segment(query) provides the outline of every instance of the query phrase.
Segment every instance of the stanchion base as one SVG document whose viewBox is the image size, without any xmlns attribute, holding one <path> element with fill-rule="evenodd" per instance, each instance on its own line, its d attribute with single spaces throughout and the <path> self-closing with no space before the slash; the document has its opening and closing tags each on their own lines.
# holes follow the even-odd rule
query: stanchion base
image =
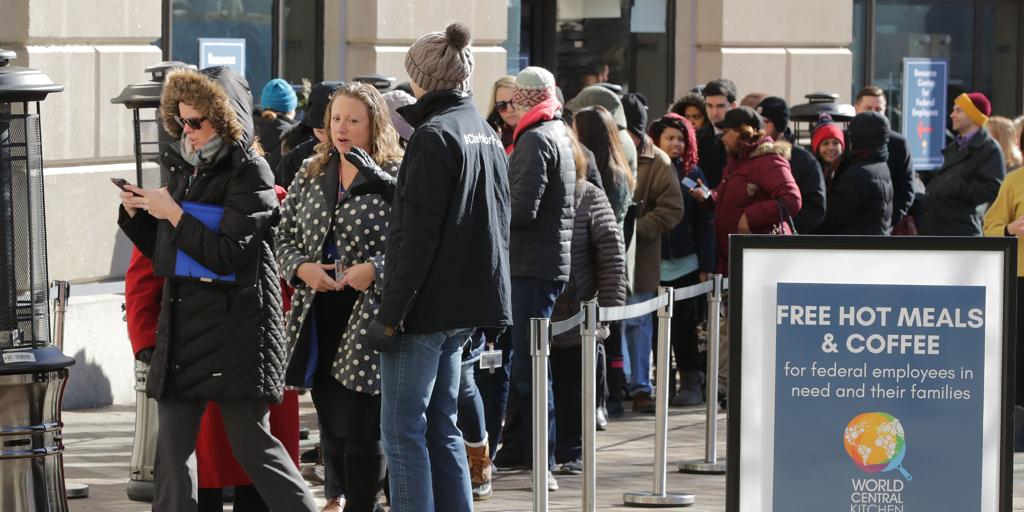
<svg viewBox="0 0 1024 512">
<path fill-rule="evenodd" d="M 65 494 L 66 498 L 71 499 L 87 498 L 89 495 L 89 486 L 85 484 L 65 482 Z"/>
<path fill-rule="evenodd" d="M 133 480 L 129 480 L 127 488 L 127 495 L 130 500 L 144 502 L 152 502 L 155 495 L 155 485 L 153 481 Z"/>
<path fill-rule="evenodd" d="M 657 495 L 651 492 L 632 492 L 622 494 L 625 505 L 629 506 L 653 508 L 674 507 L 684 507 L 693 505 L 695 502 L 695 495 L 691 493 L 683 493 L 667 492 L 663 495 Z"/>
<path fill-rule="evenodd" d="M 727 465 L 725 459 L 720 459 L 716 462 L 706 462 L 705 460 L 689 461 L 678 463 L 678 471 L 682 473 L 697 474 L 725 474 L 727 471 Z"/>
</svg>

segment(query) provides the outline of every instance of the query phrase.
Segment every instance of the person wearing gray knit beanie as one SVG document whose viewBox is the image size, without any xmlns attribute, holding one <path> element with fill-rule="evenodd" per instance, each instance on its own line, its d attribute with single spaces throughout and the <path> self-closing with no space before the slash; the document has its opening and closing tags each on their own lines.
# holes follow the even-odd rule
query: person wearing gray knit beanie
<svg viewBox="0 0 1024 512">
<path fill-rule="evenodd" d="M 424 35 L 411 46 L 406 55 L 405 66 L 418 97 L 427 92 L 442 90 L 457 90 L 463 92 L 469 92 L 469 78 L 474 68 L 474 58 L 470 48 L 471 36 L 468 28 L 460 23 L 453 23 L 443 32 L 435 32 Z M 423 92 L 417 91 L 417 87 Z"/>
<path fill-rule="evenodd" d="M 471 335 L 479 328 L 493 344 L 502 330 L 512 324 L 509 244 L 511 215 L 508 161 L 502 141 L 476 108 L 467 83 L 473 68 L 469 29 L 456 22 L 442 32 L 425 35 L 410 47 L 405 60 L 416 102 L 395 108 L 412 129 L 398 176 L 391 209 L 384 261 L 380 309 L 366 331 L 367 343 L 380 353 L 381 436 L 388 463 L 390 512 L 472 512 L 474 496 L 484 496 L 491 466 L 488 440 L 467 439 L 459 428 L 458 397 L 462 374 L 461 353 Z M 472 484 L 481 483 L 475 495 Z"/>
</svg>

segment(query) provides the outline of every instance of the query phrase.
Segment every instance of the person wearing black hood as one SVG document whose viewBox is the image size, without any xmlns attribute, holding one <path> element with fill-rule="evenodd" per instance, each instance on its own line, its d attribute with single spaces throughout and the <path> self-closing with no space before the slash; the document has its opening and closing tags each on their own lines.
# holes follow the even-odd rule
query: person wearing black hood
<svg viewBox="0 0 1024 512">
<path fill-rule="evenodd" d="M 887 118 L 876 112 L 865 112 L 857 115 L 849 125 L 849 149 L 839 169 L 831 181 L 825 218 L 815 231 L 820 234 L 864 235 L 888 235 L 891 230 L 891 218 L 893 210 L 893 187 L 887 163 L 888 155 L 887 146 L 889 142 L 889 124 Z"/>
<path fill-rule="evenodd" d="M 812 153 L 795 143 L 795 137 L 788 125 L 790 118 L 790 108 L 782 97 L 770 96 L 763 99 L 755 110 L 764 118 L 764 129 L 767 135 L 777 142 L 791 144 L 790 162 L 793 177 L 799 187 L 803 203 L 799 212 L 793 219 L 797 233 L 810 233 L 824 219 L 826 208 L 826 185 L 821 166 Z"/>
<path fill-rule="evenodd" d="M 166 132 L 181 140 L 166 147 L 159 157 L 169 176 L 168 187 L 145 191 L 129 184 L 122 193 L 118 225 L 140 251 L 153 260 L 155 275 L 166 278 L 147 392 L 158 403 L 159 423 L 155 469 L 156 492 L 153 511 L 196 511 L 198 490 L 194 451 L 201 418 L 209 400 L 218 402 L 233 452 L 272 510 L 315 510 L 316 503 L 282 444 L 266 429 L 269 403 L 282 401 L 284 368 L 287 354 L 282 318 L 280 285 L 272 249 L 272 228 L 278 204 L 271 170 L 254 145 L 251 94 L 246 80 L 225 66 L 199 70 L 179 69 L 169 72 L 162 92 L 160 113 Z"/>
<path fill-rule="evenodd" d="M 324 129 L 326 109 L 331 97 L 336 90 L 345 84 L 344 82 L 336 81 L 325 81 L 319 83 L 312 88 L 307 105 L 307 111 L 301 123 L 311 129 L 314 136 L 299 144 L 283 155 L 278 166 L 274 168 L 275 184 L 288 189 L 296 174 L 302 165 L 303 161 L 313 156 L 317 145 L 328 141 L 328 134 Z"/>
</svg>

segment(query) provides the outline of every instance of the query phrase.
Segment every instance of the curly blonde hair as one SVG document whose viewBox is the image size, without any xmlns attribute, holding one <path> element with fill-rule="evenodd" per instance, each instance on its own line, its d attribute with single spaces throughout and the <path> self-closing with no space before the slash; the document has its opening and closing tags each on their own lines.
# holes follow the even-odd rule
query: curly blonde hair
<svg viewBox="0 0 1024 512">
<path fill-rule="evenodd" d="M 383 97 L 374 87 L 364 83 L 354 82 L 342 86 L 333 93 L 327 106 L 324 122 L 324 131 L 330 135 L 332 122 L 330 113 L 335 102 L 343 96 L 360 101 L 367 109 L 370 125 L 370 149 L 368 153 L 378 165 L 383 166 L 390 162 L 400 161 L 404 154 L 399 142 L 399 136 L 391 122 L 389 110 Z M 306 170 L 306 176 L 311 179 L 318 178 L 322 173 L 335 148 L 332 139 L 327 140 L 315 146 L 315 155 Z"/>
</svg>

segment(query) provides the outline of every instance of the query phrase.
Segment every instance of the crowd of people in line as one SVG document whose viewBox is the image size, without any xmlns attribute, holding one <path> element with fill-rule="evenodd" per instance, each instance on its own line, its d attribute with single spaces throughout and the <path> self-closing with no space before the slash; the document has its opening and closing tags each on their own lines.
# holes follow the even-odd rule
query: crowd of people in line
<svg viewBox="0 0 1024 512">
<path fill-rule="evenodd" d="M 279 78 L 266 84 L 257 114 L 245 79 L 224 67 L 169 72 L 159 108 L 165 130 L 178 140 L 160 154 L 170 182 L 158 190 L 128 186 L 121 194 L 119 225 L 136 247 L 126 281 L 129 329 L 136 358 L 150 365 L 148 391 L 159 406 L 155 511 L 221 510 L 221 488 L 235 486 L 236 510 L 316 510 L 316 505 L 298 469 L 298 389 L 310 389 L 318 418 L 328 511 L 375 511 L 384 492 L 392 511 L 464 511 L 491 495 L 491 471 L 532 467 L 530 318 L 567 319 L 594 298 L 603 307 L 651 300 L 659 286 L 686 287 L 729 272 L 729 235 L 741 233 L 783 234 L 1024 236 L 1024 179 L 1010 172 L 1021 165 L 1020 124 L 992 115 L 989 100 L 979 92 L 958 96 L 950 116 L 954 140 L 943 152 L 945 162 L 924 184 L 912 166 L 906 140 L 889 127 L 883 90 L 868 86 L 855 97 L 856 116 L 845 126 L 823 116 L 804 148 L 793 134 L 788 103 L 781 97 L 755 93 L 741 100 L 733 81 L 716 78 L 659 112 L 642 96 L 602 82 L 588 84 L 566 102 L 549 70 L 533 66 L 494 81 L 488 114 L 478 113 L 468 84 L 474 65 L 468 29 L 455 24 L 417 40 L 404 59 L 411 82 L 383 94 L 367 83 L 322 82 L 313 86 L 303 111 L 291 86 Z M 651 365 L 655 325 L 650 315 L 600 326 L 598 389 L 581 389 L 581 338 L 575 330 L 553 337 L 547 390 L 549 490 L 558 490 L 554 474 L 582 473 L 582 394 L 597 393 L 599 431 L 624 414 L 626 401 L 637 414 L 654 412 L 654 393 L 668 393 L 673 407 L 727 398 L 728 330 L 722 329 L 720 397 L 705 397 L 699 330 L 705 311 L 696 297 L 676 304 L 670 333 L 675 366 L 671 389 L 653 389 Z"/>
</svg>

